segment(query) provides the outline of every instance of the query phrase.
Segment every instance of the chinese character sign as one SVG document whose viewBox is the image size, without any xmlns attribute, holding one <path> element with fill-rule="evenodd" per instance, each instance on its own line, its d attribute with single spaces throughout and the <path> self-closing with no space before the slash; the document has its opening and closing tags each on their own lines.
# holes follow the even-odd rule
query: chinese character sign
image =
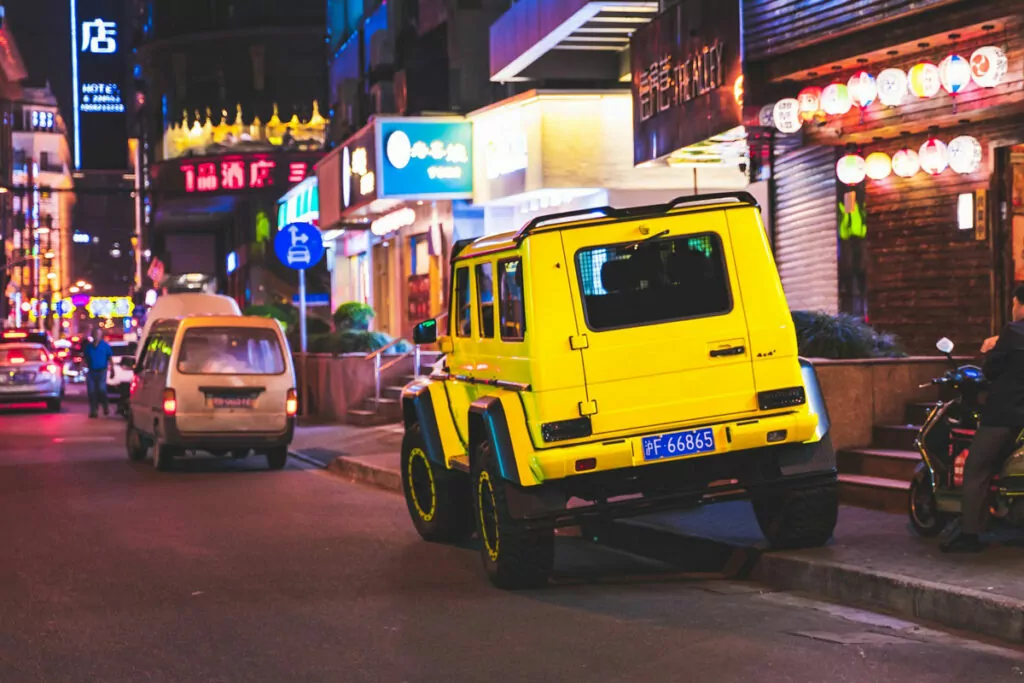
<svg viewBox="0 0 1024 683">
<path fill-rule="evenodd" d="M 278 160 L 263 154 L 249 155 L 199 159 L 162 166 L 158 174 L 158 191 L 178 193 L 236 192 L 250 190 L 269 190 L 282 186 L 282 193 L 286 187 L 296 184 L 307 178 L 316 158 L 307 154 L 308 159 L 301 161 Z"/>
<path fill-rule="evenodd" d="M 739 85 L 742 75 L 740 0 L 695 0 L 674 5 L 647 24 L 637 29 L 630 40 L 634 109 L 634 162 L 638 164 L 661 158 L 675 151 L 729 131 L 742 124 L 742 106 L 736 93 L 742 92 Z"/>
<path fill-rule="evenodd" d="M 113 21 L 107 21 L 98 18 L 93 20 L 82 22 L 82 52 L 90 52 L 98 54 L 111 54 L 117 51 L 117 23 Z"/>
<path fill-rule="evenodd" d="M 384 151 L 382 162 L 380 196 L 414 198 L 467 198 L 472 195 L 473 185 L 472 158 L 472 131 L 470 123 L 463 121 L 419 121 L 405 119 L 401 120 L 384 120 L 380 123 L 379 138 Z"/>
</svg>

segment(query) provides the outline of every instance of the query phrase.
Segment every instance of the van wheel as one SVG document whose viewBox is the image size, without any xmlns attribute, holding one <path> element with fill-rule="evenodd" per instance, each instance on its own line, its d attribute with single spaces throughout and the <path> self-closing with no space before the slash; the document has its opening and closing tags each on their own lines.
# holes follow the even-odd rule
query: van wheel
<svg viewBox="0 0 1024 683">
<path fill-rule="evenodd" d="M 273 449 L 267 452 L 267 456 L 268 465 L 270 470 L 281 470 L 287 462 L 288 452 L 287 448 L 282 447 Z M 233 452 L 233 457 L 239 457 Z"/>
<path fill-rule="evenodd" d="M 163 443 L 162 437 L 158 434 L 153 447 L 153 464 L 155 469 L 161 471 L 167 471 L 171 469 L 173 465 L 173 458 L 181 454 L 181 450 Z"/>
<path fill-rule="evenodd" d="M 130 461 L 138 462 L 144 460 L 147 454 L 148 448 L 140 432 L 129 424 L 126 430 L 126 448 L 128 457 Z"/>
<path fill-rule="evenodd" d="M 405 432 L 401 452 L 401 479 L 408 510 L 415 528 L 423 539 L 431 542 L 454 543 L 468 539 L 472 530 L 472 518 L 468 495 L 468 481 L 464 474 L 457 473 L 430 461 L 426 453 L 426 447 L 419 424 L 412 424 Z"/>
<path fill-rule="evenodd" d="M 494 458 L 492 445 L 487 441 L 478 446 L 471 466 L 472 494 L 476 522 L 481 541 L 483 564 L 490 580 L 497 587 L 507 589 L 539 588 L 546 585 L 554 563 L 554 529 L 529 530 L 512 518 L 508 511 L 505 480 L 501 478 Z"/>
<path fill-rule="evenodd" d="M 817 547 L 825 544 L 832 536 L 838 518 L 838 483 L 834 483 L 812 488 L 791 490 L 777 490 L 756 495 L 753 499 L 753 508 L 761 530 L 773 548 L 790 549 Z"/>
</svg>

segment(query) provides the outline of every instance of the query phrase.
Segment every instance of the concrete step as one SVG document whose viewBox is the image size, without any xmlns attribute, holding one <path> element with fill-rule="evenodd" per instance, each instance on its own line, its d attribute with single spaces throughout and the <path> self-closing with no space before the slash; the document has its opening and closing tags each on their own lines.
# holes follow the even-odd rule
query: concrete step
<svg viewBox="0 0 1024 683">
<path fill-rule="evenodd" d="M 873 434 L 872 447 L 896 450 L 915 450 L 914 441 L 920 428 L 918 425 L 908 424 L 904 425 L 883 425 L 874 427 Z"/>
<path fill-rule="evenodd" d="M 401 416 L 401 408 L 399 399 L 395 398 L 383 397 L 379 399 L 373 398 L 369 398 L 365 400 L 362 409 L 373 411 L 385 417 L 390 422 L 398 421 Z"/>
<path fill-rule="evenodd" d="M 911 424 L 922 425 L 926 420 L 935 403 L 931 402 L 923 402 L 919 403 L 913 403 L 907 404 L 905 412 L 905 424 Z"/>
<path fill-rule="evenodd" d="M 845 504 L 874 509 L 900 514 L 907 511 L 908 500 L 909 482 L 887 478 L 850 474 L 839 474 L 840 501 Z"/>
<path fill-rule="evenodd" d="M 382 396 L 389 399 L 400 400 L 404 387 L 402 386 L 390 386 L 382 388 Z"/>
<path fill-rule="evenodd" d="M 368 427 L 394 423 L 400 421 L 388 414 L 378 412 L 373 410 L 359 409 L 354 409 L 347 411 L 348 423 L 354 426 Z"/>
<path fill-rule="evenodd" d="M 837 456 L 839 473 L 845 474 L 874 477 L 908 482 L 912 479 L 915 468 L 921 461 L 920 455 L 914 451 L 871 447 L 870 448 L 842 450 Z"/>
</svg>

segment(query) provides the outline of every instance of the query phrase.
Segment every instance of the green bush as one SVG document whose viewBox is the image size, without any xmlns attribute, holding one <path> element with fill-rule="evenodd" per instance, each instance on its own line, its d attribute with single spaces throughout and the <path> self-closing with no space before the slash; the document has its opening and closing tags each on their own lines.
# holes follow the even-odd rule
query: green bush
<svg viewBox="0 0 1024 683">
<path fill-rule="evenodd" d="M 368 330 L 370 324 L 376 316 L 371 306 L 357 302 L 348 302 L 339 306 L 333 316 L 336 328 L 339 330 Z"/>
<path fill-rule="evenodd" d="M 243 314 L 275 319 L 280 321 L 287 330 L 297 326 L 299 317 L 297 309 L 289 304 L 264 304 L 262 305 L 253 305 L 244 309 Z"/>
<path fill-rule="evenodd" d="M 364 330 L 339 330 L 331 333 L 317 335 L 310 338 L 309 348 L 311 352 L 336 354 L 349 353 L 368 353 L 379 349 L 391 342 L 391 338 L 383 333 Z"/>
<path fill-rule="evenodd" d="M 880 333 L 859 318 L 846 314 L 833 315 L 821 312 L 803 311 L 794 311 L 792 315 L 795 325 L 800 354 L 806 357 L 840 359 L 902 357 L 906 355 L 897 337 L 890 334 Z"/>
</svg>

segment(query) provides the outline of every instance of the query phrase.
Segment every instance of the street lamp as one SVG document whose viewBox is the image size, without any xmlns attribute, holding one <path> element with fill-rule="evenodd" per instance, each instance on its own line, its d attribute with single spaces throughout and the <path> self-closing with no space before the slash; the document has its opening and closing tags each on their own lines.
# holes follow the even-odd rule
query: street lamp
<svg viewBox="0 0 1024 683">
<path fill-rule="evenodd" d="M 76 286 L 73 286 L 69 287 L 69 292 L 73 294 L 76 294 L 80 292 L 80 287 Z"/>
<path fill-rule="evenodd" d="M 93 289 L 93 287 L 92 285 L 87 283 L 83 288 L 85 291 L 89 291 Z"/>
</svg>

